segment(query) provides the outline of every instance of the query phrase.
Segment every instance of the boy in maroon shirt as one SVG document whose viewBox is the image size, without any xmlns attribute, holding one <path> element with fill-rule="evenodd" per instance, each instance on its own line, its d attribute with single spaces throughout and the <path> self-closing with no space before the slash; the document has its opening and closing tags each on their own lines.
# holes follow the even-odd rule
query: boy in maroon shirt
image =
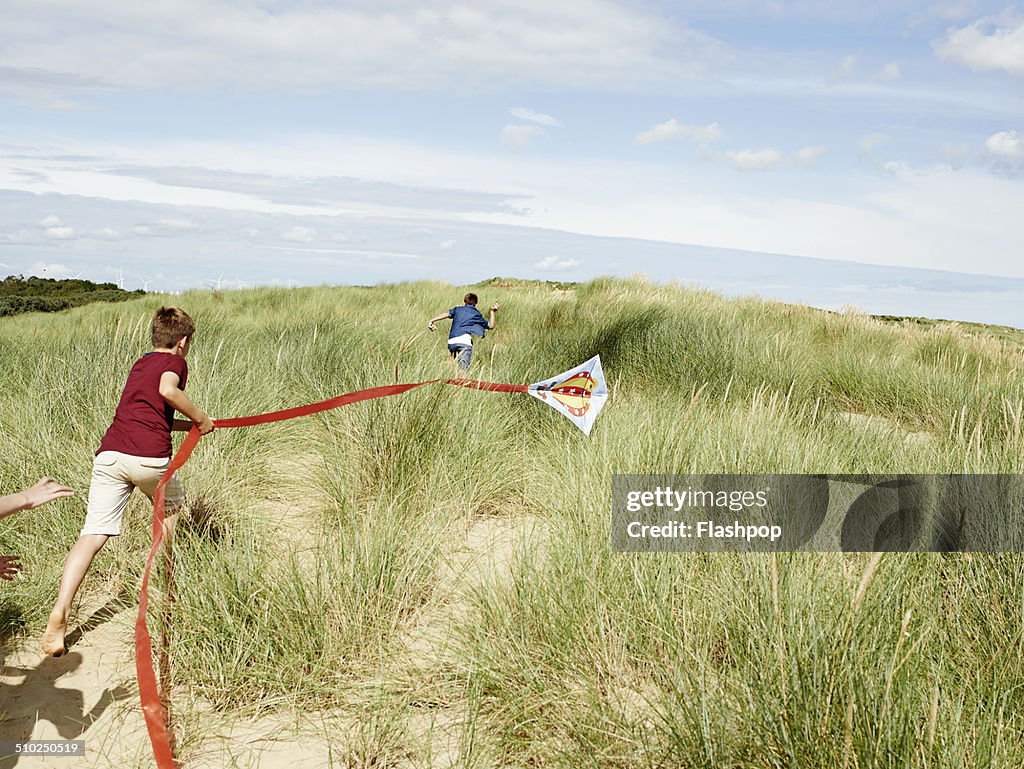
<svg viewBox="0 0 1024 769">
<path fill-rule="evenodd" d="M 183 393 L 187 377 L 186 357 L 195 328 L 193 320 L 181 309 L 162 307 L 154 316 L 151 329 L 154 350 L 138 360 L 131 369 L 112 423 L 103 438 L 94 460 L 86 520 L 80 536 L 67 557 L 58 596 L 42 640 L 43 652 L 58 657 L 65 652 L 64 639 L 72 602 L 93 559 L 110 537 L 119 535 L 122 516 L 131 492 L 138 487 L 151 499 L 162 475 L 169 465 L 172 451 L 170 431 L 189 430 L 195 423 L 203 435 L 215 429 L 212 420 Z M 183 501 L 182 484 L 174 474 L 165 487 L 166 508 L 170 514 L 165 524 L 167 534 L 172 530 Z M 174 419 L 175 409 L 192 421 Z"/>
</svg>

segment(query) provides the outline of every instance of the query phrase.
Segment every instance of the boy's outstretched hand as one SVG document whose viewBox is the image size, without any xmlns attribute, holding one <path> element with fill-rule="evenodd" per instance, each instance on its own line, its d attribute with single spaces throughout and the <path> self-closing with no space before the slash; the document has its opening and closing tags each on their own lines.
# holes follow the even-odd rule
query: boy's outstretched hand
<svg viewBox="0 0 1024 769">
<path fill-rule="evenodd" d="M 13 556 L 0 556 L 0 578 L 9 581 L 13 580 L 20 570 L 20 556 L 15 555 Z"/>
<path fill-rule="evenodd" d="M 71 488 L 60 484 L 50 477 L 43 477 L 32 486 L 22 491 L 25 503 L 25 509 L 32 509 L 57 499 L 71 496 L 75 493 Z"/>
<path fill-rule="evenodd" d="M 181 432 L 187 432 L 197 427 L 201 435 L 205 435 L 215 430 L 214 420 L 204 413 L 201 418 L 194 420 L 190 419 L 186 420 L 178 419 L 173 420 L 172 431 Z"/>
<path fill-rule="evenodd" d="M 493 311 L 497 311 L 500 309 L 500 305 L 496 303 L 492 305 L 490 309 Z"/>
</svg>

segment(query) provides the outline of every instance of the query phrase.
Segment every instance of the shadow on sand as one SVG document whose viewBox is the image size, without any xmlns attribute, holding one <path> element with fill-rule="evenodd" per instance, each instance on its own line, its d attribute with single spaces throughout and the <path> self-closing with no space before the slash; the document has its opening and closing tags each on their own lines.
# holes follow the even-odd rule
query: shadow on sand
<svg viewBox="0 0 1024 769">
<path fill-rule="evenodd" d="M 63 677 L 73 673 L 83 664 L 82 654 L 73 650 L 73 646 L 82 636 L 112 618 L 127 606 L 122 598 L 110 600 L 67 637 L 68 652 L 57 658 L 40 655 L 40 662 L 34 667 L 18 667 L 6 664 L 6 654 L 0 663 L 0 741 L 23 741 L 31 739 L 39 721 L 46 721 L 53 725 L 60 739 L 77 739 L 101 716 L 112 703 L 130 696 L 132 692 L 123 686 L 105 689 L 91 709 L 85 710 L 85 693 L 80 689 L 58 686 L 57 682 Z M 17 765 L 21 755 L 0 755 L 0 769 L 10 769 Z M 7 683 L 13 679 L 21 679 L 17 684 Z"/>
</svg>

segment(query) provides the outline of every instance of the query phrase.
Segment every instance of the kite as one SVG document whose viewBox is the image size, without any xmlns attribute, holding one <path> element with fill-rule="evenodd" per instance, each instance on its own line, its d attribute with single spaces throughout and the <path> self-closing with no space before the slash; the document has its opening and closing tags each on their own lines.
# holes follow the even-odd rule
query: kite
<svg viewBox="0 0 1024 769">
<path fill-rule="evenodd" d="M 344 394 L 317 403 L 251 416 L 213 420 L 216 428 L 234 428 L 283 421 L 326 411 L 357 402 L 401 394 L 424 385 L 437 383 L 495 392 L 526 393 L 549 405 L 570 419 L 588 437 L 595 421 L 609 396 L 599 356 L 595 356 L 583 364 L 548 379 L 529 385 L 517 385 L 462 379 L 440 379 L 376 387 Z M 152 661 L 152 641 L 146 625 L 148 606 L 148 589 L 153 562 L 162 542 L 165 504 L 165 486 L 174 473 L 186 463 L 201 438 L 198 429 L 194 425 L 177 450 L 155 491 L 151 547 L 148 554 L 141 582 L 139 606 L 135 629 L 136 668 L 141 704 L 155 759 L 159 769 L 175 769 L 178 765 L 174 756 L 172 736 L 168 727 L 168 720 L 160 694 Z"/>
<path fill-rule="evenodd" d="M 593 425 L 608 396 L 607 388 L 600 361 L 600 356 L 596 356 L 580 365 L 549 379 L 529 385 L 528 393 L 551 406 L 571 420 L 585 435 L 589 435 Z"/>
</svg>

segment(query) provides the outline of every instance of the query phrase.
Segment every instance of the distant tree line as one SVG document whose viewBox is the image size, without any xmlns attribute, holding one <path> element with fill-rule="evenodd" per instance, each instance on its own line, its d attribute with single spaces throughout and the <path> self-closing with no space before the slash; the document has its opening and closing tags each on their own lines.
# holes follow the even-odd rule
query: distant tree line
<svg viewBox="0 0 1024 769">
<path fill-rule="evenodd" d="M 80 279 L 60 279 L 19 276 L 7 276 L 0 284 L 0 317 L 27 312 L 50 312 L 59 311 L 98 301 L 115 302 L 137 297 L 145 294 L 143 290 L 126 291 L 111 283 L 96 283 Z"/>
</svg>

